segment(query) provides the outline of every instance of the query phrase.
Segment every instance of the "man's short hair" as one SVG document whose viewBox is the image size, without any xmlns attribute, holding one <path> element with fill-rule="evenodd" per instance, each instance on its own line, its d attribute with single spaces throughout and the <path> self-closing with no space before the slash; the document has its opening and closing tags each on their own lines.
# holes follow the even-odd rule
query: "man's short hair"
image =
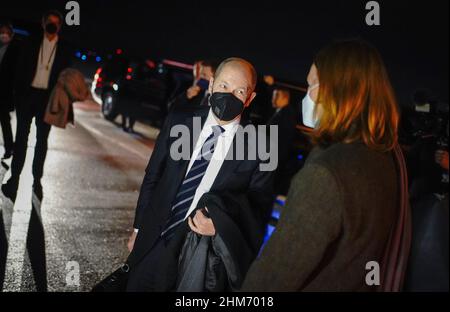
<svg viewBox="0 0 450 312">
<path fill-rule="evenodd" d="M 60 25 L 62 25 L 64 18 L 62 14 L 57 10 L 51 10 L 47 11 L 43 14 L 42 21 L 45 23 L 49 16 L 53 16 L 57 17 L 60 21 Z"/>
<path fill-rule="evenodd" d="M 226 59 L 220 63 L 220 64 L 215 72 L 214 78 L 218 77 L 225 66 L 230 63 L 235 62 L 239 63 L 243 63 L 247 65 L 250 71 L 251 75 L 251 85 L 252 91 L 254 91 L 256 87 L 257 79 L 257 75 L 256 71 L 254 67 L 251 63 L 244 59 L 236 57 L 232 57 Z"/>
</svg>

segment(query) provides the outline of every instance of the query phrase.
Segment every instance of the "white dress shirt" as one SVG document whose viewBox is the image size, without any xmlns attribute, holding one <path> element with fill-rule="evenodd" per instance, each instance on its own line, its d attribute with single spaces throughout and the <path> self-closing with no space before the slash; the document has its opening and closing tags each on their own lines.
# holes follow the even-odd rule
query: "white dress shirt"
<svg viewBox="0 0 450 312">
<path fill-rule="evenodd" d="M 58 37 L 54 38 L 51 42 L 45 35 L 38 56 L 36 72 L 34 78 L 32 82 L 32 87 L 39 89 L 48 89 L 48 85 L 50 74 L 52 68 L 56 53 Z"/>
<path fill-rule="evenodd" d="M 190 207 L 186 214 L 185 219 L 189 216 L 196 207 L 198 202 L 202 196 L 209 191 L 215 180 L 231 146 L 240 122 L 240 117 L 228 124 L 221 126 L 225 131 L 219 136 L 214 152 L 211 158 L 205 173 L 197 189 Z M 212 127 L 219 124 L 213 115 L 212 111 L 210 108 L 208 115 L 193 151 L 186 173 L 187 174 L 201 151 L 203 145 L 206 140 L 213 132 Z"/>
</svg>

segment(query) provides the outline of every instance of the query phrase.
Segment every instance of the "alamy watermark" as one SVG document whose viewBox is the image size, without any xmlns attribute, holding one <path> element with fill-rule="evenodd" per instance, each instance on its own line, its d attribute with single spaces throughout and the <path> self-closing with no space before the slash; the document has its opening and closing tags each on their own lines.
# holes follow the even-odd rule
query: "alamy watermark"
<svg viewBox="0 0 450 312">
<path fill-rule="evenodd" d="M 78 262 L 76 261 L 70 261 L 66 263 L 66 268 L 65 266 L 66 272 L 66 278 L 65 276 L 66 287 L 77 287 L 77 289 L 80 285 L 80 266 Z"/>
<path fill-rule="evenodd" d="M 380 266 L 378 262 L 376 261 L 369 261 L 368 263 L 367 261 L 365 268 L 368 272 L 366 274 L 365 281 L 368 286 L 379 286 L 380 284 Z"/>
<path fill-rule="evenodd" d="M 380 6 L 378 2 L 376 1 L 370 1 L 366 3 L 365 9 L 369 11 L 366 15 L 365 21 L 368 26 L 377 26 L 381 25 L 380 18 Z"/>
<path fill-rule="evenodd" d="M 210 160 L 211 158 L 225 160 L 260 160 L 259 169 L 262 171 L 273 171 L 277 169 L 278 163 L 278 125 L 272 125 L 268 126 L 264 125 L 257 126 L 250 124 L 244 127 L 238 124 L 235 136 L 234 143 L 230 145 L 229 149 L 218 150 L 213 153 L 207 153 L 207 150 L 213 147 L 207 144 L 203 145 L 202 149 L 198 155 L 204 155 L 204 159 Z M 185 160 L 190 160 L 193 150 L 191 141 L 199 136 L 202 130 L 201 117 L 193 117 L 193 125 L 192 130 L 186 125 L 179 124 L 171 127 L 170 132 L 170 137 L 177 139 L 170 145 L 170 156 L 174 161 Z"/>
<path fill-rule="evenodd" d="M 76 1 L 68 1 L 65 6 L 65 9 L 68 10 L 65 17 L 65 23 L 69 26 L 79 26 L 80 24 L 80 6 L 78 2 Z"/>
</svg>

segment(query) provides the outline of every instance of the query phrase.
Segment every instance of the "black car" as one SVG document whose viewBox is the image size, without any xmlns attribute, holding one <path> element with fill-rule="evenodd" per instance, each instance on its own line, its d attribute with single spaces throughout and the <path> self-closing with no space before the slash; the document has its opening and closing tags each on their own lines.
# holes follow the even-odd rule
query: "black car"
<svg viewBox="0 0 450 312">
<path fill-rule="evenodd" d="M 102 112 L 105 118 L 109 120 L 114 120 L 119 114 L 123 116 L 128 117 L 146 122 L 156 126 L 161 126 L 162 122 L 168 113 L 168 104 L 170 99 L 177 94 L 188 87 L 192 82 L 192 66 L 190 65 L 168 60 L 164 60 L 158 63 L 151 60 L 145 60 L 136 62 L 130 61 L 124 57 L 117 55 L 103 66 L 96 71 L 92 85 L 93 94 L 97 95 L 100 99 L 102 104 Z"/>
</svg>

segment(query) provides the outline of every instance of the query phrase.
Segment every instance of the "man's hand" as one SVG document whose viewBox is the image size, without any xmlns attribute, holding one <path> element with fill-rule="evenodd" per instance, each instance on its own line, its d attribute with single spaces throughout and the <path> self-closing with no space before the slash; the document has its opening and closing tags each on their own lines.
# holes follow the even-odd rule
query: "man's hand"
<svg viewBox="0 0 450 312">
<path fill-rule="evenodd" d="M 443 168 L 448 171 L 449 169 L 449 154 L 447 151 L 439 150 L 435 152 L 435 161 Z"/>
<path fill-rule="evenodd" d="M 272 86 L 275 82 L 275 80 L 273 76 L 269 75 L 265 75 L 263 78 L 266 84 L 270 86 Z"/>
<path fill-rule="evenodd" d="M 196 85 L 191 87 L 187 90 L 187 91 L 186 95 L 189 100 L 196 96 L 200 93 L 201 89 L 198 85 Z"/>
<path fill-rule="evenodd" d="M 130 253 L 133 250 L 135 241 L 137 236 L 137 232 L 135 231 L 133 231 L 128 241 L 127 246 Z"/>
<path fill-rule="evenodd" d="M 196 233 L 205 236 L 214 236 L 215 234 L 215 228 L 211 218 L 206 217 L 201 210 L 197 210 L 195 215 L 194 218 L 189 217 L 188 219 L 188 223 L 191 230 Z"/>
</svg>

